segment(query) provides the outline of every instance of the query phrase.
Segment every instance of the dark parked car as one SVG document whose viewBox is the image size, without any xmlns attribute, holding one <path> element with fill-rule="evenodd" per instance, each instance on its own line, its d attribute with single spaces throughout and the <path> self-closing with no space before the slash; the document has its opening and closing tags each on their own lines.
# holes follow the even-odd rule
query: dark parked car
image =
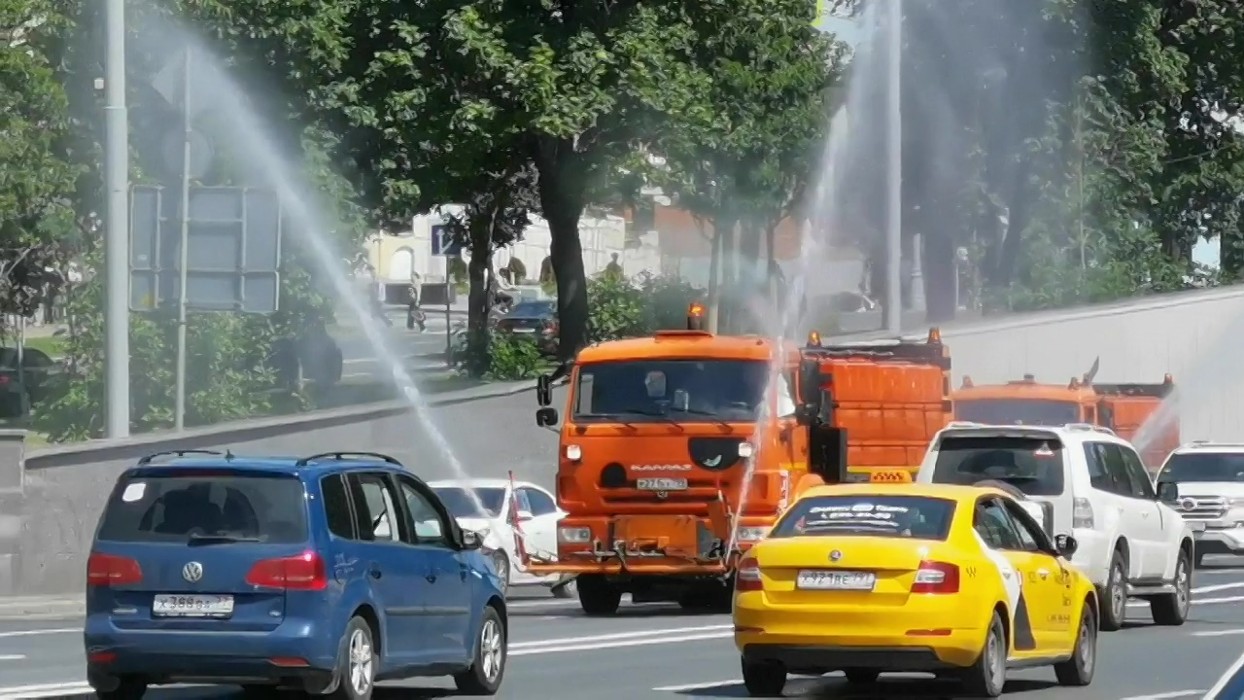
<svg viewBox="0 0 1244 700">
<path fill-rule="evenodd" d="M 22 416 L 25 407 L 38 403 L 46 396 L 52 377 L 61 371 L 61 365 L 42 351 L 27 347 L 21 352 L 21 372 L 18 368 L 18 353 L 15 347 L 0 347 L 0 418 L 12 418 Z"/>
<path fill-rule="evenodd" d="M 498 332 L 511 334 L 522 337 L 529 337 L 536 342 L 542 352 L 551 353 L 556 352 L 559 327 L 555 300 L 542 300 L 538 301 L 523 301 L 515 305 L 513 309 L 498 321 L 496 327 Z"/>
</svg>

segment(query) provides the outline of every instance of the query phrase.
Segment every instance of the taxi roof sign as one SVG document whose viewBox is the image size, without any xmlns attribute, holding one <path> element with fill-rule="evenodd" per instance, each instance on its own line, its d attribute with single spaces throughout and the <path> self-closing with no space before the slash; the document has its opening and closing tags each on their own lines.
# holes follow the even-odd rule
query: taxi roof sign
<svg viewBox="0 0 1244 700">
<path fill-rule="evenodd" d="M 873 471 L 869 477 L 869 483 L 912 483 L 912 477 L 910 471 L 903 469 L 886 469 Z"/>
</svg>

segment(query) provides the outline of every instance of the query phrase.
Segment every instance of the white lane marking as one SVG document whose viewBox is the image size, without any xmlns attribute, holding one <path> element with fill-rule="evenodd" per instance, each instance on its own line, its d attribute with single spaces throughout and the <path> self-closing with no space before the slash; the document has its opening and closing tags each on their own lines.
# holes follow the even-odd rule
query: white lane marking
<svg viewBox="0 0 1244 700">
<path fill-rule="evenodd" d="M 508 602 L 506 607 L 509 609 L 529 609 L 546 608 L 569 607 L 579 607 L 578 601 L 554 600 L 541 601 L 529 600 L 521 600 L 519 601 Z"/>
<path fill-rule="evenodd" d="M 59 634 L 80 633 L 84 632 L 82 627 L 76 628 L 66 628 L 44 629 L 24 630 L 0 632 L 0 638 L 8 638 Z"/>
<path fill-rule="evenodd" d="M 1226 603 L 1232 603 L 1244 601 L 1244 596 L 1233 596 L 1231 597 L 1225 597 L 1201 599 L 1194 599 L 1190 602 L 1194 605 L 1219 604 Z M 1135 607 L 1148 606 L 1150 602 L 1142 600 L 1128 602 L 1128 607 Z"/>
<path fill-rule="evenodd" d="M 743 680 L 734 679 L 715 682 L 688 684 L 664 686 L 653 688 L 653 691 L 662 692 L 678 692 L 699 690 L 724 688 L 738 686 L 743 684 Z"/>
<path fill-rule="evenodd" d="M 1207 699 L 1217 698 L 1225 688 L 1244 668 L 1244 654 L 1242 654 L 1222 676 L 1218 680 L 1215 684 L 1204 696 Z"/>
<path fill-rule="evenodd" d="M 1210 637 L 1231 636 L 1244 635 L 1244 629 L 1230 629 L 1226 630 L 1222 630 L 1200 631 L 1191 633 L 1191 636 L 1198 637 Z"/>
<path fill-rule="evenodd" d="M 68 683 L 54 683 L 5 687 L 0 687 L 0 700 L 13 700 L 31 698 L 55 698 L 73 694 L 90 693 L 94 690 L 85 682 L 72 682 Z"/>
<path fill-rule="evenodd" d="M 1244 581 L 1240 582 L 1236 582 L 1199 587 L 1191 589 L 1191 593 L 1207 593 L 1236 588 L 1244 588 Z"/>
<path fill-rule="evenodd" d="M 510 642 L 509 649 L 528 649 L 537 647 L 560 646 L 579 644 L 607 643 L 612 641 L 659 637 L 676 637 L 682 635 L 710 632 L 716 633 L 727 632 L 732 636 L 733 632 L 733 625 L 710 625 L 706 626 L 671 628 L 663 628 L 641 631 L 613 633 L 607 634 L 515 642 Z"/>
<path fill-rule="evenodd" d="M 542 646 L 531 648 L 512 649 L 508 656 L 518 656 L 590 651 L 630 647 L 677 643 L 695 641 L 729 638 L 733 636 L 733 631 L 682 635 L 670 637 L 653 637 L 637 639 L 626 639 L 608 640 L 592 644 L 578 643 L 569 644 L 562 646 Z"/>
<path fill-rule="evenodd" d="M 25 655 L 17 654 L 0 654 L 0 661 L 18 661 L 23 660 L 27 658 Z"/>
<path fill-rule="evenodd" d="M 1177 698 L 1189 697 L 1199 695 L 1205 692 L 1204 690 L 1184 690 L 1182 691 L 1175 691 L 1163 693 L 1139 696 L 1130 696 L 1120 700 L 1167 700 Z"/>
</svg>

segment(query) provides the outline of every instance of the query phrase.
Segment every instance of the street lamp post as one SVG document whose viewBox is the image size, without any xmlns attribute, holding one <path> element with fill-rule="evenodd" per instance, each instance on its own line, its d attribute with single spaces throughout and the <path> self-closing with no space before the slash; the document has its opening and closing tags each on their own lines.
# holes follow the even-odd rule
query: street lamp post
<svg viewBox="0 0 1244 700">
<path fill-rule="evenodd" d="M 889 0 L 886 6 L 888 31 L 887 46 L 887 124 L 886 151 L 887 155 L 886 212 L 886 245 L 887 263 L 886 274 L 885 325 L 887 332 L 897 335 L 902 331 L 901 279 L 902 183 L 901 59 L 902 55 L 902 0 Z"/>
<path fill-rule="evenodd" d="M 125 60 L 125 0 L 104 0 L 105 30 L 105 110 L 104 176 L 107 195 L 104 231 L 104 269 L 105 291 L 104 314 L 105 338 L 105 405 L 106 435 L 110 438 L 128 438 L 130 425 L 129 368 L 129 284 L 128 147 Z"/>
</svg>

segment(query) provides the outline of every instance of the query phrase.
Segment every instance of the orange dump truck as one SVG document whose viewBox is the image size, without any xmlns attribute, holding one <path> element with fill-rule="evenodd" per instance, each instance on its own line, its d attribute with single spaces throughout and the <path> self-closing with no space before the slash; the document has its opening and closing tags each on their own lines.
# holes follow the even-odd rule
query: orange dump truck
<svg viewBox="0 0 1244 700">
<path fill-rule="evenodd" d="M 1093 370 L 1084 377 L 1073 379 L 1066 385 L 1041 384 L 1031 375 L 1000 385 L 975 385 L 969 377 L 964 377 L 962 386 L 952 394 L 955 420 L 997 424 L 1060 425 L 1072 423 L 1085 423 L 1108 428 L 1124 439 L 1132 440 L 1148 418 L 1157 410 L 1175 387 L 1169 373 L 1160 384 L 1097 384 L 1092 381 Z M 1152 469 L 1157 469 L 1180 443 L 1180 426 L 1173 415 L 1168 425 L 1162 426 L 1139 447 L 1145 462 Z"/>
<path fill-rule="evenodd" d="M 551 377 L 539 380 L 537 423 L 560 432 L 556 486 L 559 505 L 567 514 L 559 524 L 557 563 L 526 562 L 531 573 L 576 575 L 581 606 L 588 615 L 614 614 L 624 592 L 637 602 L 676 601 L 688 608 L 728 608 L 736 556 L 762 537 L 795 496 L 810 485 L 842 482 L 852 459 L 862 468 L 918 466 L 930 436 L 949 420 L 948 357 L 935 331 L 927 344 L 890 343 L 856 347 L 822 347 L 815 336 L 805 348 L 757 337 L 720 336 L 699 330 L 702 308 L 693 304 L 686 330 L 660 332 L 651 337 L 606 342 L 583 349 L 571 366 L 558 373 L 569 377 L 565 416 L 552 407 Z"/>
</svg>

